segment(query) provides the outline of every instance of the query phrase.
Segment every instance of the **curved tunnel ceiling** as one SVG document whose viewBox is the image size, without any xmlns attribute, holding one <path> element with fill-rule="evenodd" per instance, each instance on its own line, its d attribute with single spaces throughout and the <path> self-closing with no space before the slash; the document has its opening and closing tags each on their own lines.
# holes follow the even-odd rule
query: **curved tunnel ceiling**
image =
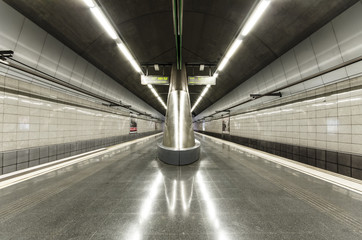
<svg viewBox="0 0 362 240">
<path fill-rule="evenodd" d="M 217 79 L 217 84 L 211 87 L 194 112 L 198 114 L 267 65 L 359 0 L 273 0 L 260 21 L 246 39 Z M 165 110 L 147 87 L 140 84 L 140 77 L 129 64 L 117 47 L 115 43 L 102 29 L 82 0 L 59 0 L 55 1 L 35 0 L 3 0 L 17 10 L 68 46 L 160 112 L 165 115 Z M 154 63 L 171 63 L 176 61 L 176 52 L 172 18 L 172 0 L 166 0 L 152 1 L 148 0 L 98 0 L 97 2 L 101 5 L 140 64 Z M 184 0 L 182 61 L 188 63 L 206 63 L 217 64 L 233 40 L 246 16 L 256 0 Z M 203 86 L 189 86 L 191 105 L 195 102 L 203 89 Z M 155 86 L 163 101 L 167 101 L 168 86 Z M 187 70 L 198 72 L 196 68 Z"/>
</svg>

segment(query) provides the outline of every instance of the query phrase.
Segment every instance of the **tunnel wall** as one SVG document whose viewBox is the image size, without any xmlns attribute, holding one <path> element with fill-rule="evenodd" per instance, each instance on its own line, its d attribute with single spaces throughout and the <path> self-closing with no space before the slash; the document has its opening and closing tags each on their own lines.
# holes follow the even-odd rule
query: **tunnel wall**
<svg viewBox="0 0 362 240">
<path fill-rule="evenodd" d="M 46 82 L 29 75 L 10 69 L 1 63 L 0 68 L 0 174 L 3 174 L 108 146 L 157 133 L 162 131 L 162 123 L 150 118 L 137 115 L 133 116 L 137 121 L 137 133 L 130 133 L 130 123 L 131 117 L 129 111 L 103 106 L 100 101 Z M 64 81 L 102 96 L 130 105 L 139 111 L 149 113 L 155 117 L 164 118 L 161 114 L 84 59 L 2 1 L 0 1 L 0 50 L 13 50 L 15 59 Z"/>
<path fill-rule="evenodd" d="M 13 58 L 50 75 L 88 91 L 122 102 L 128 105 L 132 105 L 133 108 L 142 112 L 147 112 L 156 117 L 163 118 L 163 115 L 115 81 L 101 70 L 94 66 L 28 19 L 2 1 L 0 1 L 0 50 L 13 50 L 15 54 Z M 0 65 L 0 75 L 3 75 L 37 84 L 37 80 L 32 77 L 21 75 L 14 71 L 3 66 L 5 65 Z M 122 52 L 117 52 L 116 55 L 122 56 Z M 129 64 L 126 60 L 123 64 Z"/>
<path fill-rule="evenodd" d="M 289 88 L 281 90 L 283 97 L 263 97 L 231 110 L 230 115 L 230 133 L 222 133 L 222 120 L 225 116 L 225 112 L 206 119 L 203 127 L 203 122 L 195 123 L 195 130 L 269 152 L 332 171 L 357 178 L 362 179 L 362 62 L 358 62 Z M 326 25 L 259 72 L 223 98 L 197 116 L 194 120 L 197 120 L 249 98 L 250 93 L 264 93 L 297 81 L 304 78 L 362 55 L 362 3 L 358 2 Z"/>
<path fill-rule="evenodd" d="M 132 116 L 137 122 L 137 133 L 130 133 L 130 123 L 131 117 L 129 113 L 118 109 L 114 109 L 64 92 L 60 92 L 49 87 L 35 85 L 0 75 L 0 135 L 2 140 L 0 146 L 0 174 L 3 174 L 78 154 L 157 133 L 162 131 L 162 123 L 154 120 L 140 117 Z"/>
</svg>

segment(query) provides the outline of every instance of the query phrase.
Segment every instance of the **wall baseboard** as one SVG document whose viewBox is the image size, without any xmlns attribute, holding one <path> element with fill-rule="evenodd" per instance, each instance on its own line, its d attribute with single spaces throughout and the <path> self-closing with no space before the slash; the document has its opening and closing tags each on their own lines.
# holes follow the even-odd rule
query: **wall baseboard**
<svg viewBox="0 0 362 240">
<path fill-rule="evenodd" d="M 8 173 L 46 163 L 72 156 L 87 152 L 101 148 L 107 147 L 139 138 L 152 135 L 162 131 L 150 131 L 152 132 L 139 133 L 117 136 L 80 141 L 49 145 L 32 148 L 20 149 L 14 150 L 12 151 L 0 152 L 0 175 Z"/>
<path fill-rule="evenodd" d="M 353 154 L 314 148 L 300 146 L 268 141 L 248 138 L 225 134 L 194 130 L 197 132 L 239 144 L 266 152 L 283 157 L 327 170 L 347 176 L 362 180 L 362 156 L 360 155 Z"/>
</svg>

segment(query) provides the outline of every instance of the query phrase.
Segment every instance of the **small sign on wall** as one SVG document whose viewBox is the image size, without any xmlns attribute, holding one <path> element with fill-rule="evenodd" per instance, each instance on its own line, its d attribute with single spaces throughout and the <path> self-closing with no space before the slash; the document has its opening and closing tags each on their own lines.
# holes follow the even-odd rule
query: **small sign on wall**
<svg viewBox="0 0 362 240">
<path fill-rule="evenodd" d="M 137 133 L 137 118 L 136 118 L 132 115 L 130 115 L 130 133 Z"/>
<path fill-rule="evenodd" d="M 223 134 L 227 133 L 225 134 L 230 134 L 230 116 L 228 115 L 229 116 L 224 116 L 222 119 L 222 132 Z"/>
</svg>

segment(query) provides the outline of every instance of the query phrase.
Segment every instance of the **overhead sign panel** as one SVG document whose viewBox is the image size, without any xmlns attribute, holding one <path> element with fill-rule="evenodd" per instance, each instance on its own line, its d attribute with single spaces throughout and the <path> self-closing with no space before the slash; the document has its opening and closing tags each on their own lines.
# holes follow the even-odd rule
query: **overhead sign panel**
<svg viewBox="0 0 362 240">
<path fill-rule="evenodd" d="M 169 77 L 167 76 L 147 76 L 141 75 L 141 84 L 144 85 L 152 84 L 153 85 L 169 85 Z"/>
<path fill-rule="evenodd" d="M 191 85 L 215 85 L 216 83 L 216 79 L 215 77 L 205 76 L 189 76 L 188 79 L 188 84 Z"/>
<path fill-rule="evenodd" d="M 169 85 L 169 77 L 167 76 L 147 76 L 141 75 L 141 84 L 144 85 L 149 85 L 147 84 L 156 85 Z M 188 85 L 216 85 L 216 79 L 215 77 L 205 76 L 189 76 L 188 79 Z"/>
</svg>

